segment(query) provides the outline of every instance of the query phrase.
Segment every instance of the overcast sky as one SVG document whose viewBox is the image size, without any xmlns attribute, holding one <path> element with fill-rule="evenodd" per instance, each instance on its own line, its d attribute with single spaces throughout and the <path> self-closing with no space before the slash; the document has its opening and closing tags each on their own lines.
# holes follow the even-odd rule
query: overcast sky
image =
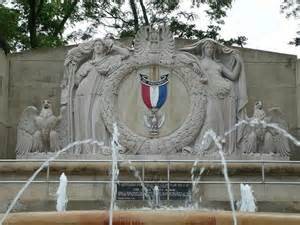
<svg viewBox="0 0 300 225">
<path fill-rule="evenodd" d="M 298 47 L 287 44 L 295 38 L 297 30 L 300 30 L 300 18 L 297 20 L 293 18 L 285 19 L 285 15 L 280 13 L 280 4 L 283 0 L 233 0 L 232 8 L 227 12 L 227 16 L 225 19 L 225 25 L 222 26 L 221 35 L 224 38 L 228 38 L 240 36 L 246 36 L 248 39 L 245 47 L 270 51 L 291 54 L 297 55 L 300 59 L 300 46 Z M 208 22 L 204 12 L 204 8 L 190 8 L 190 4 L 191 0 L 185 0 L 186 4 L 181 2 L 181 9 L 186 10 L 190 10 L 201 16 L 195 21 L 196 25 L 200 28 L 206 29 Z M 86 27 L 88 23 L 82 23 L 74 27 L 69 27 L 66 33 L 81 28 Z M 101 27 L 95 37 L 103 37 L 106 31 Z"/>
<path fill-rule="evenodd" d="M 280 2 L 283 0 L 235 0 L 232 8 L 229 12 L 221 33 L 224 38 L 240 35 L 245 35 L 248 39 L 246 47 L 265 50 L 285 53 L 297 55 L 300 57 L 300 47 L 297 47 L 287 44 L 294 39 L 296 35 L 297 27 L 300 31 L 300 19 L 297 20 L 293 18 L 286 19 L 284 15 L 280 13 Z"/>
<path fill-rule="evenodd" d="M 248 38 L 247 43 L 244 47 L 264 50 L 297 55 L 300 59 L 300 47 L 297 47 L 287 44 L 295 38 L 297 29 L 300 30 L 300 18 L 297 20 L 293 18 L 287 19 L 284 14 L 280 13 L 280 4 L 282 0 L 233 0 L 232 8 L 227 12 L 227 16 L 225 19 L 225 25 L 222 26 L 221 35 L 224 38 L 228 38 L 240 36 L 245 36 Z M 191 0 L 185 0 L 186 4 L 181 2 L 181 9 L 193 11 L 195 13 L 200 16 L 195 22 L 198 28 L 202 28 L 205 29 L 209 22 L 205 16 L 204 12 L 205 8 L 191 8 L 190 5 Z M 99 28 L 99 33 L 94 36 L 99 37 L 103 37 L 103 32 L 105 32 L 103 28 Z"/>
<path fill-rule="evenodd" d="M 246 47 L 251 48 L 277 52 L 298 55 L 300 58 L 300 47 L 297 47 L 287 44 L 295 38 L 297 30 L 300 30 L 300 19 L 291 18 L 287 19 L 284 14 L 280 13 L 280 4 L 283 0 L 233 0 L 232 8 L 227 11 L 227 16 L 225 19 L 225 25 L 222 26 L 221 35 L 224 39 L 239 36 L 245 36 L 248 38 Z M 192 9 L 196 14 L 199 10 L 199 15 L 202 15 L 196 23 L 199 28 L 205 28 L 208 24 L 207 18 L 204 16 L 203 9 Z M 182 4 L 182 8 L 185 10 L 191 10 L 188 4 Z M 186 1 L 190 3 L 190 0 Z"/>
</svg>

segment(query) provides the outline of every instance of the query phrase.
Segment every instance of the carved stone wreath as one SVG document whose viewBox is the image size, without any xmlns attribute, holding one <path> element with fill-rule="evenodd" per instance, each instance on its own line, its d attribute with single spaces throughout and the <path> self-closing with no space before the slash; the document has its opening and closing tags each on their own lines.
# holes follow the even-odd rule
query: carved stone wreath
<svg viewBox="0 0 300 225">
<path fill-rule="evenodd" d="M 191 103 L 189 113 L 181 126 L 171 134 L 163 137 L 152 139 L 136 134 L 125 125 L 118 117 L 117 110 L 117 98 L 120 84 L 126 77 L 141 66 L 148 66 L 139 64 L 137 60 L 128 60 L 117 70 L 110 75 L 106 80 L 103 87 L 102 110 L 102 116 L 105 124 L 110 133 L 113 133 L 113 123 L 117 122 L 119 135 L 119 142 L 127 150 L 126 154 L 165 154 L 181 152 L 182 148 L 192 144 L 199 133 L 205 120 L 206 108 L 207 103 L 204 85 L 201 83 L 200 78 L 189 66 L 181 63 L 177 63 L 174 65 L 167 65 L 168 68 L 172 70 L 172 73 L 177 75 L 182 81 L 188 91 Z M 181 60 L 174 60 L 178 62 Z"/>
</svg>

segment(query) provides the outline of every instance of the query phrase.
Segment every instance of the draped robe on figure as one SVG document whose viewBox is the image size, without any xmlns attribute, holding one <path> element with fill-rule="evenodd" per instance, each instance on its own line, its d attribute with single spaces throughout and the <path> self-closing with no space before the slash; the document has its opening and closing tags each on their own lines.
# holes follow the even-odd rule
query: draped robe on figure
<svg viewBox="0 0 300 225">
<path fill-rule="evenodd" d="M 77 72 L 76 77 L 78 80 L 82 79 L 78 86 L 75 93 L 74 100 L 74 113 L 75 135 L 75 140 L 84 140 L 92 138 L 99 141 L 103 141 L 107 145 L 109 141 L 109 135 L 101 116 L 101 102 L 103 85 L 107 76 L 112 72 L 112 70 L 118 67 L 121 61 L 121 57 L 117 55 L 112 56 L 110 55 L 106 55 L 99 59 L 95 60 L 91 60 L 83 64 Z"/>
<path fill-rule="evenodd" d="M 195 141 L 194 149 L 201 149 L 202 153 L 213 148 L 213 143 L 210 141 L 203 142 L 205 132 L 210 129 L 216 132 L 217 135 L 223 136 L 228 131 L 234 128 L 234 127 L 237 122 L 246 118 L 246 109 L 245 107 L 248 101 L 246 86 L 246 80 L 244 66 L 242 59 L 236 51 L 222 45 L 211 39 L 203 39 L 188 47 L 180 49 L 186 55 L 186 59 L 191 61 L 189 62 L 197 64 L 202 74 L 198 74 L 206 77 L 208 81 L 206 86 L 207 96 L 207 103 L 206 120 L 200 132 L 198 137 Z M 213 65 L 206 65 L 203 59 L 202 45 L 207 41 L 212 41 L 217 47 L 216 53 L 217 59 L 215 59 Z M 236 151 L 236 149 L 241 137 L 241 129 L 237 129 L 225 138 L 226 142 L 225 146 L 225 150 L 230 154 Z M 242 66 L 236 80 L 230 80 L 222 74 L 220 68 L 222 64 L 232 71 L 238 62 Z"/>
</svg>

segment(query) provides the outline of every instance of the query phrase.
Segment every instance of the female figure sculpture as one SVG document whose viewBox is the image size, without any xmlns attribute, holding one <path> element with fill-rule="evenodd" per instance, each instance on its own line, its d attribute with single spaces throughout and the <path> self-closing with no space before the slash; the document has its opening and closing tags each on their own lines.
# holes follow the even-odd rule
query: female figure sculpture
<svg viewBox="0 0 300 225">
<path fill-rule="evenodd" d="M 202 148 L 201 151 L 206 151 L 213 147 L 209 141 L 205 141 L 203 146 L 203 136 L 208 129 L 212 129 L 218 135 L 224 135 L 224 133 L 232 128 L 238 121 L 246 116 L 245 107 L 247 103 L 246 83 L 244 69 L 242 60 L 238 53 L 232 49 L 226 47 L 211 39 L 203 39 L 188 47 L 180 49 L 187 52 L 186 54 L 191 60 L 194 70 L 207 79 L 207 110 L 206 121 L 195 143 L 195 148 Z M 235 132 L 226 139 L 226 149 L 229 154 L 233 153 L 239 140 L 239 132 Z"/>
<path fill-rule="evenodd" d="M 113 41 L 109 39 L 97 39 L 87 43 L 80 44 L 77 48 L 73 49 L 69 52 L 65 63 L 67 76 L 65 79 L 68 87 L 67 98 L 63 98 L 68 106 L 68 132 L 68 136 L 72 136 L 74 140 L 83 140 L 91 138 L 106 142 L 110 139 L 101 116 L 101 109 L 100 100 L 102 96 L 102 90 L 103 84 L 107 76 L 122 65 L 122 61 L 129 56 L 129 52 L 127 49 L 119 47 L 113 44 Z"/>
</svg>

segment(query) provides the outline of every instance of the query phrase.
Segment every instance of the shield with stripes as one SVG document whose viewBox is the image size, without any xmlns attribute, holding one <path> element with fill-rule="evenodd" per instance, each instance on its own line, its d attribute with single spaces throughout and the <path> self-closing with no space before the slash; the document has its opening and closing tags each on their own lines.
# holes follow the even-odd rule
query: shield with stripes
<svg viewBox="0 0 300 225">
<path fill-rule="evenodd" d="M 158 81 L 153 81 L 149 80 L 147 75 L 140 74 L 141 82 L 141 93 L 143 101 L 146 106 L 149 110 L 157 110 L 161 108 L 164 104 L 166 102 L 167 96 L 167 94 L 168 74 L 164 75 L 162 75 Z"/>
</svg>

